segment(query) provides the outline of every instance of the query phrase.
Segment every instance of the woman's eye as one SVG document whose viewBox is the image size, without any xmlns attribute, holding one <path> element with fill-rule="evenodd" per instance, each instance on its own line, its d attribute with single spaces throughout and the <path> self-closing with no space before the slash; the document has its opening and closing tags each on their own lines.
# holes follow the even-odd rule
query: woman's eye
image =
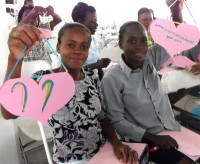
<svg viewBox="0 0 200 164">
<path fill-rule="evenodd" d="M 142 43 L 148 43 L 147 39 L 143 39 L 145 40 L 142 40 Z"/>
<path fill-rule="evenodd" d="M 72 48 L 74 47 L 74 44 L 67 44 L 67 47 Z"/>
<path fill-rule="evenodd" d="M 132 44 L 135 44 L 137 42 L 134 40 L 130 40 L 131 45 Z"/>
<path fill-rule="evenodd" d="M 87 45 L 83 45 L 82 48 L 84 50 L 88 50 L 89 48 L 89 46 Z"/>
</svg>

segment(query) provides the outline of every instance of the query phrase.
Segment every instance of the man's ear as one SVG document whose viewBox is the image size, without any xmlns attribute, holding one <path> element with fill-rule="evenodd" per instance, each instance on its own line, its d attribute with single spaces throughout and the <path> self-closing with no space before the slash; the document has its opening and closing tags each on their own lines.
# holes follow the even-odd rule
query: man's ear
<svg viewBox="0 0 200 164">
<path fill-rule="evenodd" d="M 57 44 L 56 46 L 56 50 L 60 55 L 60 44 Z"/>
</svg>

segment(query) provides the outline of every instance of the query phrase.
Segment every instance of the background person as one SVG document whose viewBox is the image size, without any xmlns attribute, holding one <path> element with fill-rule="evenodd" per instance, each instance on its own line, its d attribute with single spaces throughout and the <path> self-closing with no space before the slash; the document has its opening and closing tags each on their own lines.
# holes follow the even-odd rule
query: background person
<svg viewBox="0 0 200 164">
<path fill-rule="evenodd" d="M 40 27 L 40 25 L 41 25 L 39 16 L 43 16 L 45 13 L 47 16 L 50 15 L 54 18 L 53 19 L 49 24 L 48 22 L 45 26 L 51 30 L 59 23 L 62 21 L 58 14 L 55 13 L 53 7 L 51 6 L 46 7 L 48 8 L 44 8 L 40 6 L 35 6 L 29 5 L 31 6 L 23 6 L 20 10 L 18 16 L 18 23 L 23 23 L 33 25 L 36 27 Z M 43 41 L 41 41 L 38 45 L 34 46 L 32 50 L 29 53 L 24 59 L 24 62 L 28 62 L 40 60 L 44 60 L 46 61 L 51 65 L 52 60 L 51 59 L 50 55 L 45 49 L 45 42 Z"/>
<path fill-rule="evenodd" d="M 87 3 L 79 2 L 73 9 L 71 15 L 74 22 L 78 22 L 86 26 L 90 31 L 92 35 L 94 35 L 96 31 L 98 26 L 97 21 L 96 9 L 92 6 L 85 4 Z M 89 55 L 86 61 L 85 66 L 87 68 L 89 68 L 93 70 L 98 69 L 98 73 L 100 80 L 103 76 L 103 72 L 102 68 L 106 68 L 109 64 L 111 60 L 108 58 L 101 58 L 100 60 L 100 54 L 97 41 L 96 40 L 94 36 L 92 36 L 92 39 L 89 51 Z"/>
</svg>

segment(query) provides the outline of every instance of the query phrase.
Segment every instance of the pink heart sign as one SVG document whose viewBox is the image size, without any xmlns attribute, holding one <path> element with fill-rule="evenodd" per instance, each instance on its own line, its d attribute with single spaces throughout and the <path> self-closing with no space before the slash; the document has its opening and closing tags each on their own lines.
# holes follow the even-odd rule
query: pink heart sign
<svg viewBox="0 0 200 164">
<path fill-rule="evenodd" d="M 194 64 L 195 66 L 195 62 L 192 61 L 188 58 L 184 56 L 176 56 L 173 60 L 173 62 L 175 66 L 180 68 L 184 68 L 188 67 L 188 68 L 193 66 Z"/>
<path fill-rule="evenodd" d="M 45 124 L 49 117 L 66 104 L 73 96 L 75 91 L 75 87 L 74 82 L 71 76 L 66 72 L 62 73 L 58 73 L 50 74 L 42 76 L 38 84 L 34 79 L 28 78 L 19 78 L 13 79 L 6 81 L 0 89 L 0 102 L 4 107 L 7 110 L 14 115 L 28 117 L 38 120 L 43 124 Z"/>
<path fill-rule="evenodd" d="M 150 28 L 150 33 L 155 42 L 165 48 L 168 53 L 172 56 L 179 52 L 189 49 L 195 46 L 199 42 L 200 38 L 200 33 L 197 27 L 185 24 L 186 23 L 182 23 L 176 27 L 174 23 L 172 21 L 164 19 L 157 18 L 151 23 Z"/>
</svg>

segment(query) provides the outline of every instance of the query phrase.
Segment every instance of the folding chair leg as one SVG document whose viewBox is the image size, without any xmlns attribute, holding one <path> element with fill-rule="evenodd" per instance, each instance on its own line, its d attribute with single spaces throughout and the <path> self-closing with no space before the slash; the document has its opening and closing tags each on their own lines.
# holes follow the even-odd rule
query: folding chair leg
<svg viewBox="0 0 200 164">
<path fill-rule="evenodd" d="M 28 164 L 28 161 L 24 150 L 20 137 L 19 139 L 20 147 L 23 158 L 25 162 L 25 164 Z"/>
<path fill-rule="evenodd" d="M 53 164 L 51 156 L 48 145 L 47 141 L 43 127 L 43 126 L 38 120 L 38 125 L 40 129 L 41 134 L 44 146 L 48 161 L 49 164 Z"/>
</svg>

